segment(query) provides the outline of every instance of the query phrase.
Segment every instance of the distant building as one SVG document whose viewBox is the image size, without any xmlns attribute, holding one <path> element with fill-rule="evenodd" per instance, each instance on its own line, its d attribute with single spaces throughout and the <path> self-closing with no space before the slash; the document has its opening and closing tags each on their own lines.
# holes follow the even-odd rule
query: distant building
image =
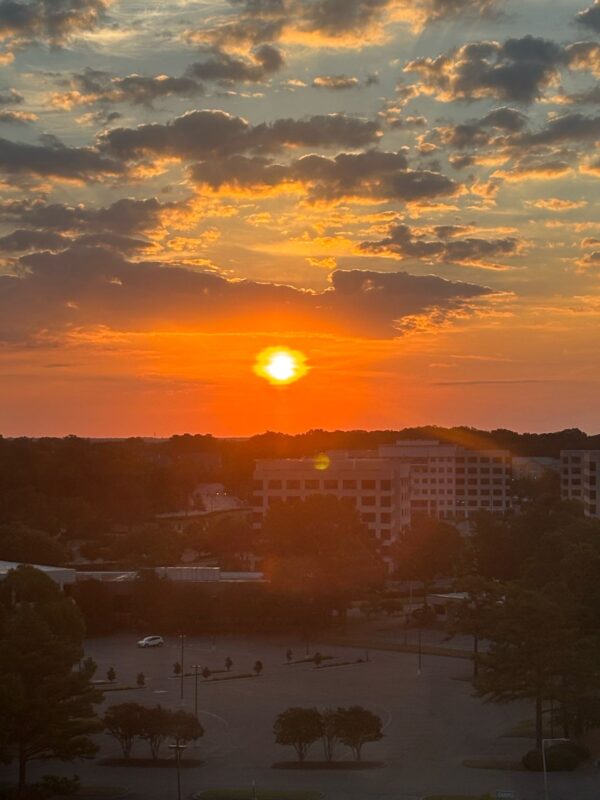
<svg viewBox="0 0 600 800">
<path fill-rule="evenodd" d="M 560 473 L 561 467 L 561 461 L 559 458 L 543 457 L 513 457 L 512 464 L 513 476 L 516 478 L 526 478 L 536 480 L 550 473 Z"/>
<path fill-rule="evenodd" d="M 352 502 L 371 532 L 385 545 L 396 539 L 395 533 L 410 523 L 409 469 L 402 464 L 395 464 L 388 459 L 370 456 L 357 457 L 354 452 L 334 451 L 318 458 L 262 460 L 257 461 L 254 476 L 253 518 L 255 527 L 259 528 L 269 508 L 276 503 L 308 498 L 312 495 L 330 495 Z"/>
<path fill-rule="evenodd" d="M 600 450 L 563 450 L 561 454 L 561 495 L 563 499 L 572 500 L 577 500 L 583 504 L 586 517 L 600 518 L 600 506 L 598 502 L 598 493 L 600 489 Z"/>
<path fill-rule="evenodd" d="M 258 460 L 255 465 L 253 512 L 254 525 L 259 529 L 268 510 L 275 503 L 305 498 L 315 494 L 330 494 L 352 502 L 375 537 L 385 545 L 395 541 L 400 531 L 410 525 L 412 516 L 420 512 L 436 517 L 460 522 L 480 510 L 502 514 L 511 508 L 511 455 L 503 450 L 477 451 L 435 441 L 418 440 L 382 446 L 376 451 L 334 451 L 315 458 Z"/>
</svg>

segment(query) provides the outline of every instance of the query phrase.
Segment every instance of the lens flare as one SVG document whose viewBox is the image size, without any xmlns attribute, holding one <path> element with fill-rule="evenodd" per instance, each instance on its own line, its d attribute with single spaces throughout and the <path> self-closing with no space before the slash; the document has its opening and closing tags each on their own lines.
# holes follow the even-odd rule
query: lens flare
<svg viewBox="0 0 600 800">
<path fill-rule="evenodd" d="M 306 357 L 303 353 L 283 347 L 272 347 L 264 350 L 258 354 L 254 369 L 255 374 L 267 380 L 274 385 L 285 385 L 293 383 L 305 376 L 309 370 Z"/>
</svg>

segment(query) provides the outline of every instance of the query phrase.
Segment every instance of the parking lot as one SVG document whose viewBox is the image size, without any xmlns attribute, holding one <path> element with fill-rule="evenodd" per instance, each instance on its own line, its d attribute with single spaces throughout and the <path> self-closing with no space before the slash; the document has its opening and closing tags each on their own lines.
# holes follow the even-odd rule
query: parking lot
<svg viewBox="0 0 600 800">
<path fill-rule="evenodd" d="M 203 760 L 203 765 L 182 771 L 182 787 L 185 798 L 204 789 L 257 787 L 265 789 L 307 789 L 320 791 L 329 800 L 403 800 L 438 793 L 471 794 L 515 788 L 521 800 L 536 800 L 543 797 L 543 776 L 524 772 L 466 768 L 463 759 L 488 757 L 517 761 L 532 744 L 528 740 L 502 737 L 514 724 L 532 715 L 527 705 L 495 706 L 477 700 L 467 679 L 472 665 L 466 660 L 425 656 L 420 675 L 416 654 L 370 651 L 368 662 L 318 670 L 311 664 L 286 665 L 286 650 L 293 649 L 295 659 L 304 657 L 305 643 L 290 638 L 220 637 L 215 639 L 195 637 L 185 639 L 184 664 L 187 673 L 196 664 L 213 670 L 224 669 L 227 657 L 233 659 L 231 674 L 251 672 L 257 659 L 265 666 L 259 677 L 221 682 L 198 681 L 199 716 L 206 735 L 183 756 Z M 385 762 L 381 768 L 358 771 L 287 771 L 271 769 L 275 762 L 294 759 L 293 750 L 275 744 L 272 729 L 275 716 L 289 706 L 345 706 L 362 704 L 382 716 L 385 738 L 380 742 L 365 746 L 363 759 Z M 181 659 L 179 639 L 166 637 L 164 648 L 137 649 L 135 634 L 88 640 L 85 652 L 98 663 L 97 678 L 104 678 L 110 666 L 117 672 L 116 686 L 135 686 L 137 673 L 145 674 L 146 687 L 106 693 L 104 706 L 131 701 L 194 711 L 194 677 L 185 677 L 183 703 L 180 699 L 180 681 L 173 675 L 173 665 Z M 176 796 L 175 772 L 171 769 L 103 766 L 97 760 L 88 762 L 32 764 L 31 777 L 48 773 L 79 774 L 85 784 L 126 786 L 135 797 L 157 800 Z M 598 773 L 590 768 L 577 774 L 550 775 L 551 800 L 597 799 Z M 345 660 L 366 659 L 364 651 L 315 643 L 310 649 Z M 119 743 L 105 734 L 99 735 L 100 758 L 120 756 Z M 147 744 L 138 741 L 132 756 L 148 757 Z M 318 742 L 310 755 L 317 760 L 323 756 Z M 350 754 L 341 746 L 337 758 L 349 760 Z"/>
</svg>

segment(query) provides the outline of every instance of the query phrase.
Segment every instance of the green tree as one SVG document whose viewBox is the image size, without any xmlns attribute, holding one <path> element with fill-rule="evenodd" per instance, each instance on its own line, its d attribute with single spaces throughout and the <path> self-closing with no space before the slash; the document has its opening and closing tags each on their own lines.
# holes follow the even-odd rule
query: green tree
<svg viewBox="0 0 600 800">
<path fill-rule="evenodd" d="M 323 747 L 326 760 L 330 763 L 334 758 L 336 745 L 339 740 L 341 717 L 338 709 L 332 708 L 327 708 L 320 713 Z"/>
<path fill-rule="evenodd" d="M 181 710 L 170 712 L 169 725 L 169 734 L 174 740 L 176 745 L 187 744 L 201 738 L 204 734 L 204 729 L 193 713 L 188 712 Z"/>
<path fill-rule="evenodd" d="M 144 712 L 144 707 L 137 703 L 130 702 L 111 706 L 106 711 L 103 718 L 103 724 L 108 733 L 119 742 L 125 759 L 129 761 L 136 736 L 140 736 L 143 730 Z"/>
<path fill-rule="evenodd" d="M 473 678 L 478 676 L 480 659 L 479 652 L 480 641 L 484 638 L 489 630 L 498 605 L 502 599 L 502 586 L 477 576 L 464 579 L 460 587 L 467 594 L 466 598 L 459 603 L 450 607 L 450 614 L 448 628 L 451 635 L 460 633 L 473 636 Z"/>
<path fill-rule="evenodd" d="M 360 706 L 353 706 L 349 708 L 341 708 L 337 709 L 338 721 L 337 728 L 339 739 L 343 744 L 351 748 L 356 760 L 360 761 L 363 746 L 369 742 L 375 742 L 383 739 L 382 720 L 376 714 Z"/>
<path fill-rule="evenodd" d="M 265 560 L 265 568 L 272 581 L 274 589 L 306 599 L 327 611 L 334 609 L 345 611 L 349 603 L 357 594 L 381 583 L 386 574 L 374 540 L 354 507 L 348 502 L 329 495 L 315 495 L 292 503 L 279 503 L 271 506 L 263 522 L 260 543 Z"/>
<path fill-rule="evenodd" d="M 273 730 L 277 744 L 293 746 L 300 762 L 304 762 L 311 745 L 322 736 L 321 716 L 316 708 L 291 707 L 279 714 L 275 721 Z"/>
<path fill-rule="evenodd" d="M 543 736 L 543 706 L 545 701 L 559 698 L 561 677 L 572 673 L 573 665 L 578 659 L 577 630 L 573 628 L 563 605 L 539 592 L 513 585 L 506 587 L 503 600 L 494 607 L 493 614 L 489 615 L 486 636 L 489 642 L 489 651 L 480 654 L 480 670 L 475 685 L 479 695 L 494 702 L 506 702 L 519 699 L 533 699 L 535 709 L 536 747 L 541 748 Z"/>
<path fill-rule="evenodd" d="M 458 530 L 451 524 L 423 514 L 417 514 L 413 518 L 410 528 L 403 533 L 394 549 L 394 556 L 397 567 L 397 575 L 403 579 L 420 581 L 423 586 L 423 604 L 426 605 L 426 600 L 430 585 L 437 577 L 452 575 L 463 551 L 463 540 Z"/>
<path fill-rule="evenodd" d="M 84 630 L 82 616 L 73 601 L 66 597 L 57 585 L 43 573 L 31 567 L 20 567 L 8 574 L 0 589 L 0 722 L 0 751 L 5 761 L 18 761 L 20 791 L 24 791 L 28 763 L 34 759 L 54 757 L 70 760 L 80 756 L 92 756 L 97 749 L 88 735 L 98 730 L 93 706 L 102 699 L 101 693 L 90 684 L 96 668 L 91 658 L 81 662 Z"/>
<path fill-rule="evenodd" d="M 141 724 L 139 734 L 140 738 L 147 742 L 150 748 L 152 759 L 157 760 L 159 757 L 161 747 L 170 732 L 170 712 L 159 705 L 148 708 L 144 708 L 141 712 Z"/>
</svg>

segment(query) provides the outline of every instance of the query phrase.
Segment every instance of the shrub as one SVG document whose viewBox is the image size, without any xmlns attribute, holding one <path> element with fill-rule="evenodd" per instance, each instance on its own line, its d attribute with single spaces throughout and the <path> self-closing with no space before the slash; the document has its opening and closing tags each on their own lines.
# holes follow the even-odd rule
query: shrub
<svg viewBox="0 0 600 800">
<path fill-rule="evenodd" d="M 571 742 L 565 742 L 546 747 L 546 767 L 547 771 L 572 771 L 576 769 L 579 764 L 589 758 L 589 752 L 583 747 Z M 531 750 L 523 757 L 522 762 L 526 769 L 533 771 L 543 771 L 543 759 L 541 750 Z"/>
<path fill-rule="evenodd" d="M 81 788 L 81 782 L 77 774 L 71 778 L 64 776 L 44 775 L 38 785 L 39 785 L 43 792 L 50 796 L 66 796 L 75 794 Z"/>
</svg>

